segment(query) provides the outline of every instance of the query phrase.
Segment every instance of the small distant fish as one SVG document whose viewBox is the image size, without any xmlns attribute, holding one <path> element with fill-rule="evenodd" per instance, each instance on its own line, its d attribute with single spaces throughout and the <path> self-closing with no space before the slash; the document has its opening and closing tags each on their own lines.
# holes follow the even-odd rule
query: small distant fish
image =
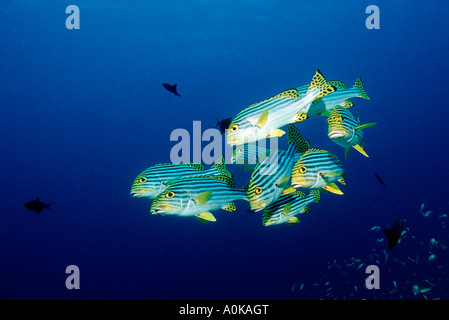
<svg viewBox="0 0 449 320">
<path fill-rule="evenodd" d="M 30 201 L 24 204 L 25 208 L 31 211 L 35 211 L 37 215 L 38 214 L 44 209 L 46 208 L 48 211 L 53 212 L 50 208 L 50 204 L 51 205 L 55 203 L 50 203 L 46 204 L 42 203 L 39 199 L 39 197 L 37 197 L 36 200 Z"/>
<path fill-rule="evenodd" d="M 449 216 L 446 214 L 440 214 L 439 217 L 442 218 L 446 218 Z"/>
<path fill-rule="evenodd" d="M 300 287 L 300 289 L 301 291 L 304 287 L 304 283 L 302 283 Z"/>
<path fill-rule="evenodd" d="M 358 270 L 363 267 L 364 263 L 360 263 L 357 268 L 356 270 Z"/>
<path fill-rule="evenodd" d="M 232 121 L 232 117 L 228 118 L 226 118 L 222 120 L 217 119 L 219 118 L 214 118 L 217 122 L 216 127 L 219 128 L 220 131 L 223 135 L 225 132 L 225 131 L 229 126 Z"/>
<path fill-rule="evenodd" d="M 376 173 L 374 173 L 375 176 L 380 183 L 386 188 L 386 186 L 382 178 Z"/>
<path fill-rule="evenodd" d="M 374 226 L 369 230 L 372 231 L 379 231 L 381 227 L 379 226 Z"/>
<path fill-rule="evenodd" d="M 293 292 L 295 288 L 295 284 L 293 284 L 291 288 L 292 293 Z"/>
<path fill-rule="evenodd" d="M 428 261 L 431 261 L 435 259 L 436 255 L 434 254 L 430 254 L 428 258 Z"/>
<path fill-rule="evenodd" d="M 418 292 L 422 293 L 426 293 L 432 290 L 431 289 L 429 286 L 428 288 L 424 288 L 420 289 L 420 291 Z"/>
<path fill-rule="evenodd" d="M 162 86 L 168 91 L 174 94 L 179 97 L 181 97 L 181 96 L 177 91 L 177 84 L 171 85 L 167 83 L 162 83 Z"/>
<path fill-rule="evenodd" d="M 413 285 L 412 290 L 413 294 L 416 295 L 418 294 L 420 290 L 418 285 L 414 284 L 416 285 Z"/>
</svg>

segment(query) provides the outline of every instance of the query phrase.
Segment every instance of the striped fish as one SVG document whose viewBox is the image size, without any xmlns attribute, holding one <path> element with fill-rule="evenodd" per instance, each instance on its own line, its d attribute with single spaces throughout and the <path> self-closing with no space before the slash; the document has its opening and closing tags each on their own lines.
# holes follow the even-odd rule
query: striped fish
<svg viewBox="0 0 449 320">
<path fill-rule="evenodd" d="M 270 152 L 269 148 L 262 147 L 254 143 L 249 143 L 251 144 L 246 144 L 238 146 L 233 152 L 231 159 L 231 163 L 243 168 L 247 171 L 253 171 L 256 165 L 260 162 L 264 160 Z M 301 157 L 302 153 L 294 153 L 294 163 Z"/>
<path fill-rule="evenodd" d="M 349 99 L 358 97 L 363 99 L 372 100 L 366 93 L 363 87 L 362 83 L 361 78 L 358 78 L 355 83 L 353 87 L 348 89 L 344 83 L 340 81 L 333 80 L 327 82 L 337 88 L 336 91 L 320 99 L 313 101 L 312 104 L 303 110 L 306 114 L 301 117 L 303 119 L 312 118 L 320 116 L 329 116 L 330 112 L 338 105 L 346 108 L 348 108 L 354 105 Z M 307 85 L 297 88 L 300 96 L 305 95 L 307 91 Z"/>
<path fill-rule="evenodd" d="M 224 156 L 221 156 L 210 169 L 204 171 L 204 165 L 197 163 L 176 164 L 170 163 L 158 164 L 148 168 L 139 174 L 135 179 L 132 185 L 130 194 L 134 197 L 139 198 L 149 198 L 151 199 L 155 197 L 167 187 L 167 182 L 176 178 L 188 176 L 201 175 L 221 175 L 232 176 L 230 172 L 226 169 L 224 158 Z"/>
<path fill-rule="evenodd" d="M 337 89 L 328 83 L 318 69 L 315 74 L 309 87 L 306 93 L 301 97 L 296 89 L 287 90 L 271 98 L 247 107 L 236 116 L 231 123 L 227 132 L 227 143 L 230 145 L 240 145 L 257 141 L 263 139 L 273 137 L 279 137 L 286 133 L 279 128 L 288 124 L 300 121 L 297 114 L 302 114 L 302 110 L 310 105 L 314 100 L 323 97 L 333 92 Z"/>
<path fill-rule="evenodd" d="M 300 222 L 296 215 L 309 213 L 310 209 L 306 206 L 313 202 L 318 203 L 320 202 L 320 190 L 311 190 L 307 197 L 302 191 L 298 190 L 295 192 L 283 195 L 278 199 L 265 208 L 263 215 L 263 225 L 268 226 L 286 223 L 289 224 Z"/>
<path fill-rule="evenodd" d="M 260 211 L 272 202 L 279 198 L 290 180 L 292 167 L 294 163 L 294 155 L 297 151 L 301 152 L 309 147 L 308 142 L 304 141 L 299 131 L 291 124 L 289 125 L 288 140 L 289 144 L 287 150 L 273 149 L 268 156 L 256 166 L 247 185 L 247 191 L 252 211 Z"/>
<path fill-rule="evenodd" d="M 344 176 L 344 171 L 343 166 L 336 156 L 326 150 L 310 149 L 294 164 L 292 171 L 292 188 L 319 189 L 324 189 L 330 192 L 338 194 L 343 194 L 334 181 L 337 181 L 345 185 Z"/>
<path fill-rule="evenodd" d="M 236 189 L 235 184 L 231 177 L 220 175 L 214 176 L 210 175 L 208 176 L 200 176 L 184 177 L 173 180 L 169 182 L 167 188 L 162 192 L 153 200 L 150 211 L 154 215 L 194 216 L 202 222 L 211 221 L 217 221 L 210 211 L 221 209 L 229 211 L 237 211 L 233 201 L 247 198 L 245 189 Z"/>
<path fill-rule="evenodd" d="M 361 125 L 359 120 L 356 120 L 350 111 L 340 106 L 336 106 L 332 111 L 327 120 L 328 128 L 328 137 L 337 144 L 345 148 L 345 157 L 347 158 L 351 146 L 365 156 L 368 157 L 364 149 L 365 144 L 363 138 L 364 134 L 362 129 L 376 125 L 378 123 L 372 123 Z"/>
</svg>

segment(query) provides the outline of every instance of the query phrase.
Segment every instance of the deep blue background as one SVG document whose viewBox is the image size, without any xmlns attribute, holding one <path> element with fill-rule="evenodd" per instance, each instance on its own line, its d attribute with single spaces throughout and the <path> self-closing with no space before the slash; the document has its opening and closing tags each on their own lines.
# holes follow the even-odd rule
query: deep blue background
<svg viewBox="0 0 449 320">
<path fill-rule="evenodd" d="M 448 2 L 392 1 L 320 1 L 318 5 L 299 1 L 131 1 L 21 1 L 6 0 L 0 5 L 0 131 L 2 208 L 0 218 L 0 299 L 239 299 L 420 299 L 411 290 L 413 284 L 428 288 L 425 278 L 436 285 L 426 297 L 448 299 L 448 251 L 431 250 L 437 257 L 429 263 L 429 240 L 433 237 L 449 246 L 445 221 L 439 214 L 449 214 L 447 185 L 449 156 L 447 138 Z M 307 84 L 318 68 L 328 80 L 338 79 L 351 86 L 360 75 L 372 102 L 355 98 L 353 112 L 363 123 L 378 122 L 377 126 L 365 130 L 367 159 L 353 149 L 344 161 L 344 150 L 328 139 L 325 118 L 313 119 L 296 125 L 314 147 L 332 150 L 345 164 L 347 186 L 342 187 L 345 196 L 323 194 L 321 204 L 311 204 L 312 212 L 296 226 L 263 227 L 260 214 L 247 213 L 248 203 L 237 202 L 238 213 L 216 212 L 217 223 L 200 224 L 194 219 L 150 216 L 150 200 L 129 197 L 130 186 L 137 173 L 154 164 L 170 161 L 170 133 L 178 127 L 191 131 L 194 120 L 202 121 L 203 129 L 216 124 L 214 119 L 234 116 L 243 108 L 289 88 Z M 347 266 L 353 256 L 371 265 L 370 252 L 378 253 L 387 246 L 381 232 L 369 232 L 372 226 L 390 227 L 399 216 L 405 218 L 408 231 L 386 264 L 380 266 L 381 290 L 364 289 L 365 270 Z M 65 267 L 75 263 L 81 270 L 81 290 L 65 289 Z M 381 30 L 365 29 L 365 7 L 377 3 L 381 14 Z M 55 202 L 54 212 L 45 211 L 36 216 L 22 205 L 38 195 L 44 203 Z M 81 29 L 67 30 L 65 8 L 72 3 L 80 7 Z M 246 184 L 250 173 L 229 164 L 238 186 Z M 181 99 L 162 89 L 161 82 L 178 83 Z M 419 211 L 422 202 L 433 213 L 424 218 Z M 374 177 L 375 171 L 386 181 L 386 189 Z M 327 267 L 336 258 L 335 267 Z M 393 291 L 393 279 L 399 287 Z"/>
</svg>

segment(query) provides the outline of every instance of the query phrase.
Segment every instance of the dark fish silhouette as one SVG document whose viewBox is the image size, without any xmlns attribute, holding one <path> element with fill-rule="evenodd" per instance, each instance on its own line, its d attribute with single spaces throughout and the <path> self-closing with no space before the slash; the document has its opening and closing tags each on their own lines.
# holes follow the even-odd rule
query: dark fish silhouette
<svg viewBox="0 0 449 320">
<path fill-rule="evenodd" d="M 50 205 L 55 204 L 53 203 L 45 204 L 40 201 L 38 196 L 36 199 L 37 200 L 30 201 L 24 204 L 25 208 L 31 211 L 36 211 L 36 214 L 39 214 L 42 210 L 46 208 L 48 210 L 52 212 L 51 208 L 50 210 Z"/>
<path fill-rule="evenodd" d="M 394 222 L 392 229 L 382 229 L 383 232 L 388 242 L 388 249 L 384 250 L 384 252 L 386 256 L 386 260 L 385 262 L 388 260 L 389 254 L 397 244 L 400 238 L 403 231 L 404 220 L 405 219 L 401 218 L 400 219 Z"/>
<path fill-rule="evenodd" d="M 177 91 L 177 84 L 171 85 L 167 83 L 162 83 L 162 85 L 165 89 L 174 94 L 180 97 L 181 96 Z"/>
<path fill-rule="evenodd" d="M 216 127 L 219 128 L 221 133 L 224 134 L 226 129 L 228 129 L 230 124 L 232 121 L 232 117 L 228 118 L 227 118 L 220 121 L 218 118 L 214 118 L 217 122 Z"/>
<path fill-rule="evenodd" d="M 380 176 L 376 173 L 374 173 L 375 176 L 380 183 L 386 188 L 386 186 L 384 182 Z"/>
</svg>

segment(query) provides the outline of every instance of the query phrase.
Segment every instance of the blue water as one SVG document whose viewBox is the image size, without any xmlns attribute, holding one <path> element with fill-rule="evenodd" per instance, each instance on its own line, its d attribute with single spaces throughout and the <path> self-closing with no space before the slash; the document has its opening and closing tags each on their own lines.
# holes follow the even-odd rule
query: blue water
<svg viewBox="0 0 449 320">
<path fill-rule="evenodd" d="M 429 247 L 431 237 L 448 246 L 447 219 L 439 215 L 449 214 L 447 184 L 448 145 L 445 130 L 447 126 L 448 23 L 446 2 L 392 1 L 322 1 L 315 4 L 298 1 L 132 1 L 58 1 L 6 0 L 0 6 L 1 49 L 0 54 L 0 147 L 1 151 L 0 299 L 421 299 L 412 293 L 412 286 L 431 287 L 425 298 L 449 299 L 448 251 Z M 332 151 L 345 165 L 347 186 L 342 186 L 343 196 L 322 193 L 321 202 L 310 206 L 313 211 L 298 224 L 263 227 L 261 213 L 247 213 L 248 202 L 237 201 L 238 212 L 216 211 L 217 223 L 202 224 L 192 218 L 151 216 L 149 212 L 151 200 L 132 198 L 129 193 L 133 179 L 148 166 L 170 161 L 171 132 L 178 127 L 192 132 L 193 121 L 201 121 L 203 130 L 216 124 L 214 118 L 233 117 L 245 107 L 287 89 L 309 83 L 318 68 L 328 80 L 337 79 L 351 86 L 359 76 L 372 100 L 354 99 L 353 113 L 364 123 L 378 122 L 377 126 L 365 129 L 367 159 L 353 149 L 345 161 L 343 149 L 328 139 L 325 118 L 311 119 L 295 125 L 312 146 Z M 374 226 L 389 228 L 402 216 L 407 232 L 384 265 L 371 258 L 387 247 L 382 231 L 369 231 Z M 380 30 L 370 30 L 365 27 L 367 5 L 376 3 L 380 10 Z M 381 289 L 365 289 L 366 265 L 379 265 Z M 65 8 L 72 3 L 80 8 L 80 29 L 67 30 Z M 25 209 L 23 204 L 38 197 L 45 203 L 54 202 L 53 212 L 44 211 L 38 215 Z M 72 264 L 80 269 L 80 289 L 67 290 L 65 269 Z M 239 187 L 247 182 L 250 174 L 237 166 L 227 165 Z M 181 99 L 168 92 L 160 83 L 177 83 Z M 376 180 L 374 172 L 383 178 L 387 189 Z M 419 211 L 424 202 L 424 211 L 433 210 L 426 218 Z M 429 262 L 430 251 L 437 256 Z"/>
</svg>

